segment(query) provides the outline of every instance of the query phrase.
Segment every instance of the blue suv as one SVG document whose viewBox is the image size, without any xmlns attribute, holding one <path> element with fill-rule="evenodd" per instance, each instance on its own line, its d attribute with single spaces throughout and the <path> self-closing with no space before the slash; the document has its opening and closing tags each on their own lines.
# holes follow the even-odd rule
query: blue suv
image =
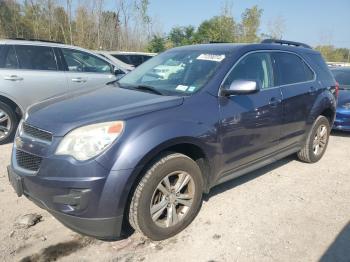
<svg viewBox="0 0 350 262">
<path fill-rule="evenodd" d="M 8 169 L 9 178 L 19 197 L 23 195 L 48 211 L 66 226 L 78 232 L 101 239 L 114 239 L 120 236 L 129 225 L 146 236 L 154 240 L 166 239 L 178 233 L 191 223 L 200 209 L 203 194 L 208 193 L 213 186 L 237 177 L 295 153 L 304 162 L 313 163 L 321 159 L 326 149 L 336 110 L 337 86 L 321 55 L 305 44 L 287 41 L 266 40 L 259 44 L 211 44 L 188 46 L 172 49 L 152 58 L 112 85 L 49 99 L 30 108 L 21 122 L 14 142 L 11 165 Z M 158 74 L 160 68 L 172 73 Z"/>
</svg>

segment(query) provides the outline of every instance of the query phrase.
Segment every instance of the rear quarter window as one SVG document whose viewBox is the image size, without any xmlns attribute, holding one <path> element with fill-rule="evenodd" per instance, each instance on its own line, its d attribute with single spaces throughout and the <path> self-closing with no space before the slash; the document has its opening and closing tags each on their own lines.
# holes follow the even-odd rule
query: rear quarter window
<svg viewBox="0 0 350 262">
<path fill-rule="evenodd" d="M 309 61 L 314 67 L 318 72 L 318 77 L 324 80 L 334 81 L 334 78 L 328 67 L 323 58 L 321 55 L 322 54 L 312 53 L 308 53 L 304 55 L 308 58 Z"/>
</svg>

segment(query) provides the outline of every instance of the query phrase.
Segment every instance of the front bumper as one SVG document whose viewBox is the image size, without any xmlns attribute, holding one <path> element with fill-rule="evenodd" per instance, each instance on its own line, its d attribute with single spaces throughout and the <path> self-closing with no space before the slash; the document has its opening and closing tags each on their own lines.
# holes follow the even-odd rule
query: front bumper
<svg viewBox="0 0 350 262">
<path fill-rule="evenodd" d="M 31 139 L 17 136 L 13 148 L 11 166 L 8 167 L 9 180 L 19 196 L 23 195 L 50 213 L 65 225 L 73 230 L 83 234 L 101 239 L 115 239 L 123 234 L 122 229 L 124 211 L 127 201 L 129 191 L 131 187 L 129 180 L 132 173 L 132 169 L 128 169 L 116 171 L 110 169 L 104 166 L 95 160 L 80 162 L 68 156 L 56 156 L 53 151 L 54 145 L 60 142 L 53 139 L 52 145 L 47 145 Z M 41 159 L 39 170 L 33 171 L 23 168 L 23 163 L 19 162 L 17 158 L 17 151 L 25 152 Z"/>
<path fill-rule="evenodd" d="M 92 191 L 79 191 L 84 193 L 78 194 L 78 193 L 72 195 L 66 194 L 64 198 L 58 199 L 62 202 L 58 205 L 65 206 L 63 210 L 57 207 L 51 208 L 47 205 L 57 204 L 55 200 L 55 196 L 64 196 L 60 193 L 63 188 L 58 188 L 55 190 L 49 187 L 45 190 L 54 197 L 44 197 L 37 192 L 40 192 L 39 180 L 36 180 L 36 190 L 33 189 L 33 181 L 30 182 L 28 177 L 18 175 L 11 166 L 8 166 L 8 177 L 11 184 L 19 197 L 24 195 L 38 206 L 46 210 L 50 213 L 63 224 L 69 228 L 79 233 L 101 239 L 116 239 L 122 235 L 123 214 L 110 217 L 100 217 L 98 213 L 98 209 L 94 210 L 96 211 L 95 216 L 91 217 L 84 217 L 84 212 L 80 215 L 72 215 L 66 211 L 68 206 L 70 211 L 77 208 L 83 210 L 87 210 L 91 206 L 88 202 L 88 199 L 83 199 L 88 195 L 84 194 Z M 70 203 L 68 204 L 63 204 L 64 200 Z"/>
</svg>

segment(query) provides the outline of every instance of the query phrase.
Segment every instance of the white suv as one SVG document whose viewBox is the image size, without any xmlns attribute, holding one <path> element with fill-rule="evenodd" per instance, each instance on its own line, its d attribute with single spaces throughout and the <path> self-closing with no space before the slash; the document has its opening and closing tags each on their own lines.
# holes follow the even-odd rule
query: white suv
<svg viewBox="0 0 350 262">
<path fill-rule="evenodd" d="M 33 104 L 53 96 L 68 92 L 72 92 L 78 89 L 89 89 L 115 81 L 119 77 L 125 74 L 126 71 L 107 59 L 87 50 L 73 46 L 50 42 L 18 40 L 0 40 L 0 144 L 10 142 L 16 130 L 19 120 L 23 115 L 28 107 Z"/>
</svg>

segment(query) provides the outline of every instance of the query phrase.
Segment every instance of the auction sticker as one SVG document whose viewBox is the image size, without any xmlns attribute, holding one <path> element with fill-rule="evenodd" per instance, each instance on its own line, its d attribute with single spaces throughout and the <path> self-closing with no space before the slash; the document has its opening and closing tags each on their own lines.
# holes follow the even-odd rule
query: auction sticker
<svg viewBox="0 0 350 262">
<path fill-rule="evenodd" d="M 225 59 L 226 56 L 222 54 L 223 55 L 209 54 L 202 54 L 197 57 L 197 60 L 202 60 L 211 61 L 220 62 Z"/>
<path fill-rule="evenodd" d="M 176 90 L 182 91 L 186 91 L 188 88 L 188 86 L 184 85 L 178 85 L 176 88 Z"/>
</svg>

